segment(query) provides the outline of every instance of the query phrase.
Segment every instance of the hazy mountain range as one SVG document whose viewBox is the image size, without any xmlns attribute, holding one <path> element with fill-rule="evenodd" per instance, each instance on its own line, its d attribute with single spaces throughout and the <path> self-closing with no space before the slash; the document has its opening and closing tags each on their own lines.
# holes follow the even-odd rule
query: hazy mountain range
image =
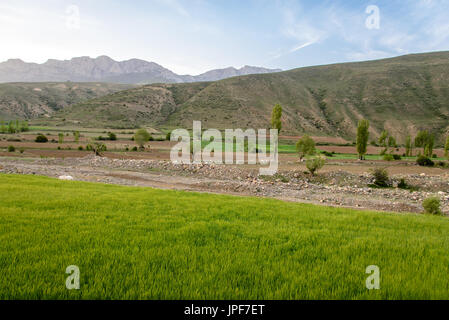
<svg viewBox="0 0 449 320">
<path fill-rule="evenodd" d="M 57 60 L 51 59 L 42 64 L 32 63 L 27 63 L 19 59 L 11 59 L 0 64 L 0 83 L 13 82 L 61 82 L 65 81 L 80 82 L 105 82 L 127 84 L 177 83 L 204 81 L 214 81 L 236 76 L 277 72 L 282 71 L 278 69 L 270 69 L 248 66 L 238 69 L 231 67 L 223 69 L 212 70 L 197 76 L 183 75 L 179 75 L 167 69 L 156 63 L 137 59 L 133 59 L 125 61 L 116 61 L 106 56 L 101 56 L 97 58 L 83 57 L 79 57 L 68 60 Z"/>
</svg>

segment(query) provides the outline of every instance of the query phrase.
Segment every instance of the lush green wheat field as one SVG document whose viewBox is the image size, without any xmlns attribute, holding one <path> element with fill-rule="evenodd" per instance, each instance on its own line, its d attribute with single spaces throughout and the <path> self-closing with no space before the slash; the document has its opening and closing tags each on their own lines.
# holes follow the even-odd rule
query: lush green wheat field
<svg viewBox="0 0 449 320">
<path fill-rule="evenodd" d="M 449 219 L 441 217 L 379 213 L 331 208 L 261 199 L 158 190 L 76 182 L 63 182 L 48 178 L 29 176 L 0 175 L 0 299 L 372 299 L 396 299 L 449 298 Z M 78 265 L 81 273 L 81 289 L 68 291 L 65 287 L 65 268 L 70 265 Z M 379 265 L 381 273 L 381 289 L 369 291 L 365 286 L 367 265 Z"/>
</svg>

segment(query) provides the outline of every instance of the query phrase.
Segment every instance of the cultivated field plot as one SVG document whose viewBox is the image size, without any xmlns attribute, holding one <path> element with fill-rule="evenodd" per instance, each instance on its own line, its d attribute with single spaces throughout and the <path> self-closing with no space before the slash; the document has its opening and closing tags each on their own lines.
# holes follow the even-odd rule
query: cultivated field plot
<svg viewBox="0 0 449 320">
<path fill-rule="evenodd" d="M 65 182 L 37 176 L 0 175 L 0 299 L 447 299 L 449 290 L 449 220 L 444 217 L 424 215 L 383 213 L 324 207 L 248 197 L 237 197 L 76 182 Z M 65 288 L 66 266 L 77 265 L 81 273 L 81 289 L 69 291 Z M 366 268 L 369 264 L 379 266 L 381 274 L 381 290 L 366 290 Z"/>
</svg>

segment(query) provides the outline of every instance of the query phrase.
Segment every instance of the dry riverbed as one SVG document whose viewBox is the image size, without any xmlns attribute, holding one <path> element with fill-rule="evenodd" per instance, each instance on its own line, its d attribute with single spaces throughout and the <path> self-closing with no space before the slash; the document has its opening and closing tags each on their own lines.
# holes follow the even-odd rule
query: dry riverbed
<svg viewBox="0 0 449 320">
<path fill-rule="evenodd" d="M 402 177 L 412 186 L 417 188 L 413 191 L 394 188 L 380 189 L 368 187 L 373 182 L 369 172 L 366 168 L 357 173 L 352 170 L 345 171 L 345 162 L 334 163 L 321 173 L 314 177 L 304 172 L 304 168 L 298 165 L 295 169 L 281 169 L 275 177 L 259 176 L 257 166 L 206 165 L 177 165 L 165 160 L 114 159 L 89 155 L 82 158 L 22 158 L 0 157 L 0 173 L 17 174 L 31 174 L 57 177 L 66 175 L 71 176 L 76 180 L 114 184 L 216 193 L 276 198 L 281 200 L 314 203 L 324 205 L 399 212 L 422 212 L 422 200 L 430 196 L 438 196 L 442 201 L 442 210 L 449 215 L 449 170 L 437 174 L 421 173 L 414 167 L 410 174 L 393 174 L 391 178 L 395 187 Z M 360 164 L 352 162 L 351 166 L 366 166 L 366 163 Z"/>
</svg>

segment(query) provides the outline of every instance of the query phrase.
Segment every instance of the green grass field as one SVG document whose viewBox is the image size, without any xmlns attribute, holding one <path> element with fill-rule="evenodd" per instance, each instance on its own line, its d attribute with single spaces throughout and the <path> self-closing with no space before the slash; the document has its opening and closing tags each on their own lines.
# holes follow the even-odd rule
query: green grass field
<svg viewBox="0 0 449 320">
<path fill-rule="evenodd" d="M 0 299 L 424 299 L 449 299 L 449 220 L 443 217 L 356 211 L 262 199 L 193 193 L 75 182 L 64 182 L 48 178 L 32 176 L 0 175 Z M 81 289 L 68 291 L 65 287 L 65 268 L 70 265 L 78 265 L 81 273 Z M 370 265 L 378 265 L 381 273 L 381 289 L 368 291 L 365 286 L 365 268 Z"/>
</svg>

